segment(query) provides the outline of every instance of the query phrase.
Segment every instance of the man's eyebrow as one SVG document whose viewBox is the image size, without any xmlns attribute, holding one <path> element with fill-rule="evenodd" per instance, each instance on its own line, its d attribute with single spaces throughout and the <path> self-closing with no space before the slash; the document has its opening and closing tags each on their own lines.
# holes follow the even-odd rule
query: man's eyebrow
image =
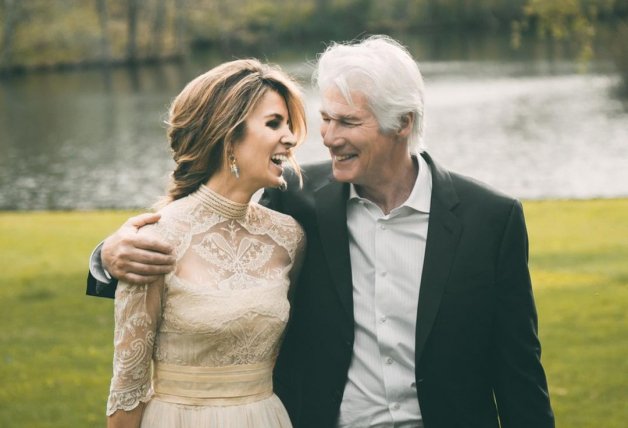
<svg viewBox="0 0 628 428">
<path fill-rule="evenodd" d="M 322 116 L 326 116 L 336 120 L 353 121 L 357 121 L 361 120 L 359 117 L 352 114 L 348 114 L 344 115 L 340 114 L 334 114 L 327 111 L 323 109 L 318 110 Z"/>
</svg>

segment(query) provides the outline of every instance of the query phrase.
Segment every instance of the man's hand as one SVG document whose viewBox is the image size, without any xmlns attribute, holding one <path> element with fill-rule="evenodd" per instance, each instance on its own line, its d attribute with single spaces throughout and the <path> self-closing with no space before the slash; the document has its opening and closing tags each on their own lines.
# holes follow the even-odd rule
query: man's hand
<svg viewBox="0 0 628 428">
<path fill-rule="evenodd" d="M 130 218 L 112 235 L 105 240 L 102 247 L 101 258 L 105 269 L 115 278 L 134 284 L 144 284 L 153 282 L 162 275 L 171 272 L 174 268 L 175 259 L 172 254 L 173 248 L 158 236 L 148 233 L 137 233 L 142 226 L 155 223 L 161 218 L 159 214 L 146 213 Z"/>
</svg>

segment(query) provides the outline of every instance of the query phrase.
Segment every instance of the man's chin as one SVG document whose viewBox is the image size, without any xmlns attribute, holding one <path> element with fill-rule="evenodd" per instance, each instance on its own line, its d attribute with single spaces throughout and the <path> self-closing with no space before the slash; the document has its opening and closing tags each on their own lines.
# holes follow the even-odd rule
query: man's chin
<svg viewBox="0 0 628 428">
<path fill-rule="evenodd" d="M 345 171 L 340 170 L 336 168 L 333 168 L 332 171 L 333 176 L 336 181 L 341 182 L 348 182 L 348 183 L 352 182 L 352 180 L 353 176 Z"/>
</svg>

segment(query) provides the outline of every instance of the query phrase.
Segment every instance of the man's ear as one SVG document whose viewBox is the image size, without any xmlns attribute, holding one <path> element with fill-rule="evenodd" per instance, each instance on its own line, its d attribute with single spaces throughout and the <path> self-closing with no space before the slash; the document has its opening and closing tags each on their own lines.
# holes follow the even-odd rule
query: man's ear
<svg viewBox="0 0 628 428">
<path fill-rule="evenodd" d="M 399 126 L 397 130 L 397 135 L 400 137 L 406 138 L 410 136 L 413 126 L 415 118 L 413 112 L 409 112 L 404 114 L 400 117 Z"/>
</svg>

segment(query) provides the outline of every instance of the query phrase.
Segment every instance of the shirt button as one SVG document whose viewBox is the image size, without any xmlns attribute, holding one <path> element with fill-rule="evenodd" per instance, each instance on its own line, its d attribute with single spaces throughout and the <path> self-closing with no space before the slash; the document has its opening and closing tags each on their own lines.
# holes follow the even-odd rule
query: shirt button
<svg viewBox="0 0 628 428">
<path fill-rule="evenodd" d="M 391 365 L 393 363 L 393 359 L 391 357 L 387 357 L 385 360 L 385 362 L 387 365 Z"/>
<path fill-rule="evenodd" d="M 387 321 L 387 317 L 385 316 L 381 316 L 379 320 L 382 324 L 386 322 Z"/>
<path fill-rule="evenodd" d="M 410 388 L 416 389 L 416 382 L 412 382 L 410 386 L 412 387 Z"/>
<path fill-rule="evenodd" d="M 382 271 L 380 275 L 383 277 L 386 277 L 387 275 L 387 271 Z"/>
<path fill-rule="evenodd" d="M 400 404 L 396 402 L 391 404 L 391 408 L 394 410 L 398 410 L 400 408 Z"/>
</svg>

